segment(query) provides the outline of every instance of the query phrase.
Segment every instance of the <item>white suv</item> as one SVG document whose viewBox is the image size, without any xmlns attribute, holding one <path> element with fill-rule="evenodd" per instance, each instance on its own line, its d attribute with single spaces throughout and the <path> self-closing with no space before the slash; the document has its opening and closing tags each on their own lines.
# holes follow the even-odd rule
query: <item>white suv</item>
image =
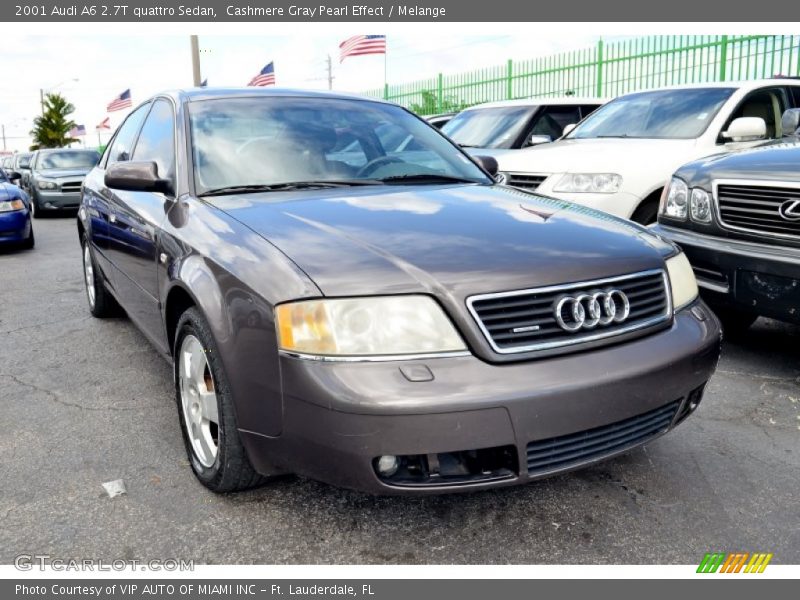
<svg viewBox="0 0 800 600">
<path fill-rule="evenodd" d="M 700 84 L 631 93 L 617 98 L 597 110 L 575 127 L 567 126 L 565 136 L 555 142 L 498 156 L 500 179 L 509 185 L 582 204 L 645 224 L 656 221 L 659 198 L 666 182 L 678 167 L 697 158 L 752 146 L 781 136 L 781 116 L 787 108 L 800 107 L 800 79 L 771 79 L 756 81 Z"/>
</svg>

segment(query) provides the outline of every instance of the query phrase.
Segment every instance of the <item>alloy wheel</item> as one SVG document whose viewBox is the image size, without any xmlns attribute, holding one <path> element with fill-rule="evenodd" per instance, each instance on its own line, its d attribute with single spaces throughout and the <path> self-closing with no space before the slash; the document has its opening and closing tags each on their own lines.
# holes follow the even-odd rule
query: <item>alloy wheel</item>
<svg viewBox="0 0 800 600">
<path fill-rule="evenodd" d="M 219 450 L 219 421 L 216 389 L 203 346 L 196 336 L 188 334 L 182 341 L 178 357 L 178 371 L 181 403 L 186 431 L 196 458 L 201 465 L 208 468 L 214 464 Z"/>
</svg>

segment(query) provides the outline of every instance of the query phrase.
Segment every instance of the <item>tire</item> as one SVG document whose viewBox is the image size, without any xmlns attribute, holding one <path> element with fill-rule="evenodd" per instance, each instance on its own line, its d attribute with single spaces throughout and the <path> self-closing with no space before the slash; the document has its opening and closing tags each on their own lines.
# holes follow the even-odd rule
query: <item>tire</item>
<svg viewBox="0 0 800 600">
<path fill-rule="evenodd" d="M 31 207 L 30 205 L 31 214 L 34 219 L 40 219 L 44 217 L 43 210 L 39 207 L 37 199 L 32 195 L 30 199 Z"/>
<path fill-rule="evenodd" d="M 82 238 L 82 262 L 87 301 L 89 305 L 90 313 L 97 318 L 104 318 L 118 315 L 120 311 L 119 305 L 108 291 L 97 267 L 92 254 L 90 245 L 87 236 L 84 234 Z"/>
<path fill-rule="evenodd" d="M 26 249 L 33 249 L 35 245 L 35 239 L 33 226 L 31 222 L 29 237 L 20 244 L 21 248 Z"/>
<path fill-rule="evenodd" d="M 749 312 L 726 307 L 721 307 L 711 306 L 712 309 L 722 323 L 723 329 L 723 335 L 729 338 L 736 339 L 742 336 L 753 324 L 757 320 L 759 315 Z"/>
<path fill-rule="evenodd" d="M 261 485 L 269 479 L 256 472 L 249 460 L 239 435 L 230 388 L 216 345 L 206 320 L 196 308 L 189 308 L 181 315 L 177 326 L 173 351 L 176 400 L 180 424 L 189 461 L 196 477 L 204 486 L 216 493 L 240 491 Z"/>
<path fill-rule="evenodd" d="M 657 220 L 659 204 L 658 201 L 647 201 L 636 208 L 630 220 L 643 225 L 649 225 L 655 223 Z"/>
</svg>

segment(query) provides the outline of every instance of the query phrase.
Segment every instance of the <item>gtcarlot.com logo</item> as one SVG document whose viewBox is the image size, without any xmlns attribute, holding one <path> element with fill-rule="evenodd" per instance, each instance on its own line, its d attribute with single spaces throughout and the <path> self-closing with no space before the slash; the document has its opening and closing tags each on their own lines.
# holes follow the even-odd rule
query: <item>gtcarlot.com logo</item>
<svg viewBox="0 0 800 600">
<path fill-rule="evenodd" d="M 73 558 L 63 559 L 44 554 L 19 554 L 14 559 L 14 565 L 17 570 L 24 571 L 39 570 L 43 571 L 48 569 L 54 571 L 96 571 L 100 572 L 117 571 L 194 571 L 194 560 L 174 559 L 175 558 L 142 560 L 134 559 L 118 559 L 110 560 L 91 558 Z"/>
<path fill-rule="evenodd" d="M 696 573 L 747 573 L 751 574 L 758 573 L 763 573 L 773 556 L 773 553 L 755 553 L 740 552 L 736 553 L 706 553 L 703 559 L 697 569 Z"/>
</svg>

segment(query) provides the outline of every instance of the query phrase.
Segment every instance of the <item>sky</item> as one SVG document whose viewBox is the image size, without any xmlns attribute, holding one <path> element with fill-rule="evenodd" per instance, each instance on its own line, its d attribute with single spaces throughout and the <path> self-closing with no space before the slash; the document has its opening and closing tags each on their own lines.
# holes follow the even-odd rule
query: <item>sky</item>
<svg viewBox="0 0 800 600">
<path fill-rule="evenodd" d="M 456 73 L 505 63 L 509 58 L 526 59 L 594 45 L 598 37 L 581 34 L 569 36 L 562 32 L 548 36 L 537 31 L 536 35 L 388 35 L 386 66 L 383 56 L 348 57 L 341 65 L 338 59 L 338 45 L 349 34 L 274 36 L 202 35 L 199 39 L 202 78 L 208 78 L 209 86 L 244 86 L 267 62 L 274 61 L 278 86 L 323 89 L 328 87 L 326 57 L 331 55 L 334 77 L 333 90 L 358 92 L 380 88 L 384 85 L 384 66 L 389 83 L 395 84 L 433 77 L 438 73 Z M 6 150 L 25 150 L 30 143 L 28 133 L 39 110 L 39 90 L 60 92 L 76 107 L 73 119 L 87 128 L 86 146 L 97 146 L 95 126 L 107 116 L 106 105 L 119 93 L 130 87 L 134 106 L 160 90 L 192 86 L 192 72 L 189 35 L 20 35 L 6 31 L 0 40 L 0 50 L 6 74 L 4 85 L 0 87 L 0 125 L 5 126 Z M 112 132 L 128 112 L 110 113 Z"/>
</svg>

